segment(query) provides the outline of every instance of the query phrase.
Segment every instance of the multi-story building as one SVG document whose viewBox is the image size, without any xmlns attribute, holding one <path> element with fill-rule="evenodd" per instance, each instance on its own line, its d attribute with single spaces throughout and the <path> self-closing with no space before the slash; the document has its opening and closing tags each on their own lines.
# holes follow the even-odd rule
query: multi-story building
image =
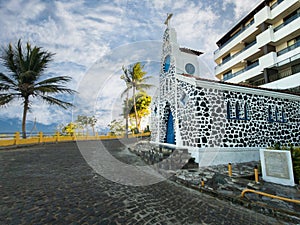
<svg viewBox="0 0 300 225">
<path fill-rule="evenodd" d="M 264 0 L 242 19 L 227 33 L 217 42 L 218 48 L 214 53 L 214 59 L 217 64 L 215 68 L 215 77 L 225 82 L 248 84 L 268 88 L 295 91 L 300 91 L 300 0 Z"/>
</svg>

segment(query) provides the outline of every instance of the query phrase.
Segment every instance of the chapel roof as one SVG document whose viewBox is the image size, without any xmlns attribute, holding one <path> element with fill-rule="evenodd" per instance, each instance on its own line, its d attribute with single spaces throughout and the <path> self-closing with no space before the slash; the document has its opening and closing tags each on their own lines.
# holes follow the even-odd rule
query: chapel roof
<svg viewBox="0 0 300 225">
<path fill-rule="evenodd" d="M 198 56 L 204 53 L 202 52 L 188 48 L 184 47 L 181 47 L 179 48 L 181 52 L 185 52 L 186 53 L 196 55 Z"/>
<path fill-rule="evenodd" d="M 279 93 L 292 94 L 290 95 L 300 96 L 300 93 L 297 93 L 286 90 L 275 89 L 267 88 L 263 87 L 255 86 L 248 84 L 233 83 L 221 81 L 204 78 L 197 77 L 189 74 L 179 74 L 186 77 L 188 77 L 193 78 L 197 80 L 200 80 L 215 83 L 224 84 L 234 86 L 250 88 L 260 90 L 264 90 Z"/>
</svg>

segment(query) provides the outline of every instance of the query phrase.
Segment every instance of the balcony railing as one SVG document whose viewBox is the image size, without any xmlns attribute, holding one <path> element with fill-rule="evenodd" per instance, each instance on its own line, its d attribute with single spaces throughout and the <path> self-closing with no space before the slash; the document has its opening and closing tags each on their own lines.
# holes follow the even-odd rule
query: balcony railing
<svg viewBox="0 0 300 225">
<path fill-rule="evenodd" d="M 254 24 L 254 20 L 251 21 L 251 22 L 240 30 L 229 39 L 221 46 L 213 53 L 215 53 L 219 51 L 233 40 L 242 33 L 246 30 L 253 24 Z"/>
<path fill-rule="evenodd" d="M 243 52 L 245 51 L 257 43 L 256 40 L 252 42 L 245 47 L 240 51 L 229 57 L 222 61 L 222 63 L 218 64 L 216 67 L 216 68 L 221 66 L 223 65 L 232 59 L 239 55 Z"/>
<path fill-rule="evenodd" d="M 278 52 L 277 51 L 277 56 L 283 55 L 284 54 L 297 48 L 300 47 L 300 41 L 297 41 L 296 43 Z"/>
<path fill-rule="evenodd" d="M 228 80 L 239 75 L 240 74 L 241 74 L 259 65 L 259 62 L 258 61 L 254 63 L 235 73 L 232 73 L 224 75 L 223 80 L 224 81 Z"/>
<path fill-rule="evenodd" d="M 296 65 L 287 70 L 279 72 L 270 76 L 269 81 L 270 82 L 272 82 L 289 76 L 296 74 L 300 72 L 300 65 L 298 65 L 300 64 Z"/>
<path fill-rule="evenodd" d="M 271 9 L 271 10 L 278 6 L 280 3 L 284 1 L 285 0 L 279 0 L 269 8 Z"/>
<path fill-rule="evenodd" d="M 290 18 L 285 21 L 285 22 L 274 28 L 274 32 L 278 31 L 279 30 L 295 20 L 299 17 L 300 17 L 300 13 L 298 13 L 296 14 Z"/>
</svg>

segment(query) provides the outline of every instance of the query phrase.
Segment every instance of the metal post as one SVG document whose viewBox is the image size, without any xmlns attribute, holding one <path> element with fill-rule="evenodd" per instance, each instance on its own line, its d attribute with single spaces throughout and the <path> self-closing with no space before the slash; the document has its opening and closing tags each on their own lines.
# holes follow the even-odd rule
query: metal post
<svg viewBox="0 0 300 225">
<path fill-rule="evenodd" d="M 20 140 L 20 132 L 16 132 L 15 135 L 15 145 L 18 145 Z"/>
<path fill-rule="evenodd" d="M 39 143 L 42 143 L 43 141 L 43 132 L 39 132 Z"/>
<path fill-rule="evenodd" d="M 258 170 L 257 164 L 254 168 L 255 182 L 258 183 L 259 183 Z"/>
<path fill-rule="evenodd" d="M 228 174 L 231 178 L 232 174 L 232 164 L 230 163 L 228 163 Z"/>
<path fill-rule="evenodd" d="M 201 187 L 204 187 L 205 184 L 203 179 L 201 179 Z"/>
</svg>

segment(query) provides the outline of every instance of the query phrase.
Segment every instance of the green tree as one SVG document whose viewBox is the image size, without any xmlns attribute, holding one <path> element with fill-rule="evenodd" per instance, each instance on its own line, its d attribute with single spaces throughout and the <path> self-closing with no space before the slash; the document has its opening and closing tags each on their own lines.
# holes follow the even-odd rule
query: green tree
<svg viewBox="0 0 300 225">
<path fill-rule="evenodd" d="M 76 123 L 71 122 L 72 123 L 67 124 L 62 130 L 62 134 L 63 133 L 67 135 L 74 136 L 77 126 Z"/>
<path fill-rule="evenodd" d="M 117 135 L 115 136 L 123 135 L 125 131 L 125 127 L 122 120 L 118 120 L 114 119 L 108 126 L 110 130 L 111 135 Z"/>
<path fill-rule="evenodd" d="M 93 117 L 88 117 L 88 123 L 91 127 L 93 132 L 93 135 L 95 135 L 95 126 L 97 122 L 97 118 L 96 120 L 95 116 L 91 116 Z"/>
<path fill-rule="evenodd" d="M 84 128 L 87 136 L 88 134 L 87 135 L 88 131 L 87 129 L 88 123 L 88 117 L 84 115 L 78 115 L 77 118 L 76 123 L 78 124 L 78 128 L 81 128 L 82 130 L 82 136 L 84 133 Z"/>
<path fill-rule="evenodd" d="M 63 93 L 72 94 L 76 91 L 66 88 L 65 84 L 71 80 L 71 77 L 65 76 L 59 76 L 46 79 L 43 79 L 45 74 L 45 70 L 53 59 L 53 54 L 47 51 L 44 51 L 41 47 L 31 46 L 28 41 L 25 47 L 22 46 L 21 40 L 13 47 L 11 43 L 7 47 L 3 48 L 3 52 L 0 58 L 2 65 L 7 68 L 8 72 L 7 74 L 0 73 L 0 106 L 3 106 L 15 99 L 23 99 L 22 132 L 23 138 L 26 138 L 26 119 L 28 110 L 30 110 L 31 98 L 39 98 L 51 105 L 56 105 L 65 109 L 73 105 L 72 104 L 49 95 L 52 94 Z"/>
<path fill-rule="evenodd" d="M 146 116 L 150 114 L 150 109 L 149 109 L 151 102 L 152 98 L 145 92 L 142 91 L 135 95 L 136 103 L 136 107 L 138 118 L 138 127 L 140 127 L 141 119 Z M 128 105 L 129 111 L 128 113 L 130 118 L 135 117 L 134 103 L 133 98 L 130 98 L 128 101 Z M 124 114 L 126 109 L 126 107 L 124 107 Z"/>
<path fill-rule="evenodd" d="M 97 122 L 97 118 L 96 120 L 95 116 L 91 116 L 91 117 L 84 115 L 78 115 L 77 118 L 76 123 L 78 124 L 78 128 L 82 129 L 82 133 L 83 133 L 83 129 L 85 129 L 86 135 L 88 135 L 88 126 L 90 126 L 91 127 L 93 131 L 93 135 L 95 135 L 95 126 Z"/>
<path fill-rule="evenodd" d="M 128 68 L 122 67 L 123 73 L 124 73 L 121 77 L 121 79 L 125 81 L 126 85 L 126 89 L 123 91 L 122 96 L 130 90 L 132 90 L 133 105 L 135 116 L 135 118 L 136 128 L 139 129 L 138 122 L 138 114 L 136 106 L 136 100 L 135 96 L 137 91 L 142 91 L 151 87 L 153 85 L 145 83 L 151 78 L 150 76 L 146 77 L 145 76 L 147 72 L 143 71 L 144 67 L 140 62 L 138 62 L 134 64 L 129 66 Z M 128 115 L 128 112 L 125 113 Z"/>
</svg>

